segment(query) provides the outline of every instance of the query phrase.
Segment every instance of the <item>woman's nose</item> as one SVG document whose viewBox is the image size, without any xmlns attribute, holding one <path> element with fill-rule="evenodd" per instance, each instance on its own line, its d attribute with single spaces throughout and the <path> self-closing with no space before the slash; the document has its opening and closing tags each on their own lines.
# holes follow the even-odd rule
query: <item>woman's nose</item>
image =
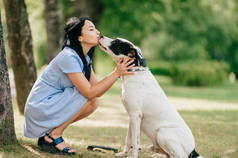
<svg viewBox="0 0 238 158">
<path fill-rule="evenodd" d="M 98 35 L 99 33 L 100 35 L 100 31 L 96 30 Z"/>
</svg>

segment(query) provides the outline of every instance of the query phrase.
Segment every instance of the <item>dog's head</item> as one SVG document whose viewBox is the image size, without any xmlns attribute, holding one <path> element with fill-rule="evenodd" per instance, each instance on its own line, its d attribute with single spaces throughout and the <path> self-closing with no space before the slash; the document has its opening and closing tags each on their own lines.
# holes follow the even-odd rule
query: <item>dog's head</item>
<svg viewBox="0 0 238 158">
<path fill-rule="evenodd" d="M 136 66 L 146 66 L 145 60 L 142 55 L 140 48 L 136 46 L 131 42 L 125 39 L 120 38 L 112 39 L 105 36 L 102 36 L 99 41 L 99 44 L 101 48 L 113 58 L 113 60 L 117 61 L 121 58 L 126 57 L 135 58 L 135 62 L 134 62 Z"/>
</svg>

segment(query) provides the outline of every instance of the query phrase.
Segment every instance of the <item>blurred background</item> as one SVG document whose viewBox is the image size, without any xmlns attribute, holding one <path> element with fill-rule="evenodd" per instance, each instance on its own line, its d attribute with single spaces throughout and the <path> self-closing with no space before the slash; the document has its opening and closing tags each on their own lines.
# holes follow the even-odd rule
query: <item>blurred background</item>
<svg viewBox="0 0 238 158">
<path fill-rule="evenodd" d="M 178 86 L 201 87 L 220 87 L 230 90 L 222 92 L 221 96 L 212 94 L 205 91 L 205 98 L 211 98 L 238 101 L 237 92 L 230 87 L 237 88 L 238 68 L 238 3 L 234 0 L 225 1 L 221 0 L 140 0 L 133 1 L 123 0 L 99 0 L 95 1 L 91 0 L 45 0 L 35 1 L 25 0 L 30 26 L 35 64 L 38 71 L 50 62 L 50 60 L 61 50 L 64 33 L 63 31 L 64 25 L 68 18 L 75 16 L 79 17 L 84 16 L 90 17 L 102 34 L 111 38 L 121 37 L 129 40 L 141 48 L 143 54 L 147 60 L 148 66 L 154 75 L 160 75 L 162 82 L 164 81 L 170 85 Z M 97 48 L 93 59 L 94 69 L 98 76 L 103 76 L 113 70 L 115 64 L 108 55 Z M 7 37 L 4 10 L 1 8 L 5 43 L 8 61 L 8 65 L 11 67 Z M 194 94 L 189 92 L 181 93 L 175 95 L 180 95 L 189 96 Z M 170 95 L 174 95 L 174 90 L 165 89 Z M 194 97 L 202 97 L 196 93 L 195 92 Z"/>
<path fill-rule="evenodd" d="M 26 8 L 31 31 L 33 52 L 36 69 L 38 76 L 50 61 L 61 49 L 64 35 L 63 31 L 64 25 L 68 18 L 75 16 L 79 17 L 84 16 L 90 17 L 95 24 L 98 30 L 104 35 L 112 38 L 121 37 L 127 39 L 140 47 L 150 69 L 162 87 L 175 104 L 183 105 L 187 103 L 193 105 L 196 109 L 191 113 L 182 113 L 188 120 L 199 111 L 206 111 L 199 114 L 195 117 L 209 122 L 201 127 L 201 131 L 210 125 L 212 126 L 214 117 L 220 121 L 221 129 L 212 128 L 205 132 L 207 134 L 212 131 L 218 131 L 222 132 L 222 127 L 227 128 L 226 133 L 211 140 L 213 142 L 219 138 L 225 138 L 219 143 L 201 147 L 201 150 L 208 155 L 217 158 L 216 155 L 230 155 L 232 158 L 238 156 L 238 135 L 233 131 L 237 131 L 238 89 L 238 0 L 232 0 L 132 0 L 40 0 L 25 0 Z M 115 65 L 111 58 L 97 47 L 93 59 L 94 69 L 99 79 L 103 77 L 114 69 Z M 1 9 L 3 30 L 7 60 L 11 78 L 12 66 L 12 59 L 10 55 L 7 27 L 3 2 L 1 1 L 0 5 Z M 120 85 L 117 84 L 108 91 L 105 97 L 115 103 L 112 98 L 119 97 L 120 93 Z M 231 141 L 228 148 L 227 144 L 219 149 L 215 149 L 217 145 L 222 146 L 228 139 L 226 136 L 232 137 Z M 207 141 L 200 137 L 202 143 L 209 143 Z M 235 120 L 234 124 L 229 124 Z M 182 111 L 187 109 L 180 108 Z M 204 99 L 209 102 L 203 102 Z M 211 153 L 216 153 L 215 156 Z"/>
<path fill-rule="evenodd" d="M 170 77 L 176 85 L 201 86 L 220 84 L 226 81 L 234 82 L 238 75 L 238 3 L 234 0 L 225 1 L 221 0 L 145 0 L 128 1 L 126 0 L 113 1 L 103 0 L 93 1 L 61 0 L 57 1 L 59 7 L 51 7 L 50 0 L 49 2 L 25 0 L 33 40 L 34 56 L 37 69 L 48 63 L 47 49 L 50 44 L 59 39 L 58 50 L 62 47 L 63 32 L 47 32 L 47 27 L 51 27 L 51 30 L 63 30 L 64 24 L 69 17 L 76 16 L 89 16 L 95 24 L 102 34 L 113 38 L 118 37 L 126 38 L 140 47 L 144 56 L 146 57 L 148 65 L 154 74 L 163 75 Z M 113 67 L 110 58 L 104 53 L 97 49 L 95 55 L 94 63 L 96 64 L 95 71 L 100 74 L 109 72 Z M 47 12 L 52 12 L 49 14 L 58 14 L 58 21 L 50 17 Z M 4 31 L 6 30 L 5 19 L 2 15 Z M 7 40 L 5 37 L 6 48 L 8 50 Z M 3 16 L 5 11 L 1 9 Z M 53 6 L 58 6 L 54 2 Z M 4 37 L 8 35 L 4 32 Z M 56 38 L 49 36 L 58 36 Z M 49 41 L 50 38 L 55 41 Z"/>
</svg>

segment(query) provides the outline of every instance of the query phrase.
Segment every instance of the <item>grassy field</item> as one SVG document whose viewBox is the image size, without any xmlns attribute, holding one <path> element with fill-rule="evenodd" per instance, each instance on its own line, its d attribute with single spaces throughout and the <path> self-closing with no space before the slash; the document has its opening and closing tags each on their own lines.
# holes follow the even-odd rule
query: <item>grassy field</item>
<svg viewBox="0 0 238 158">
<path fill-rule="evenodd" d="M 187 106 L 183 106 L 179 108 L 180 105 L 176 105 L 178 108 L 180 113 L 191 129 L 194 135 L 196 142 L 196 150 L 206 158 L 238 158 L 238 101 L 237 97 L 238 91 L 238 84 L 217 86 L 218 87 L 198 88 L 190 88 L 186 87 L 172 86 L 168 77 L 158 77 L 157 78 L 173 103 L 176 104 L 176 100 L 183 99 L 183 102 L 178 102 L 185 105 L 188 101 L 192 106 L 202 104 L 194 109 Z M 128 116 L 120 100 L 120 81 L 118 81 L 104 96 L 100 98 L 100 107 L 89 117 L 73 124 L 65 131 L 64 136 L 65 140 L 75 148 L 78 154 L 72 157 L 93 158 L 109 158 L 116 157 L 111 153 L 107 153 L 93 152 L 86 149 L 89 144 L 109 146 L 117 148 L 121 148 L 124 143 L 128 125 Z M 36 140 L 28 139 L 23 136 L 23 129 L 24 117 L 20 116 L 15 105 L 14 105 L 16 133 L 19 141 L 19 145 L 11 145 L 1 148 L 0 149 L 0 157 L 19 158 L 49 157 L 56 158 L 69 156 L 54 155 L 43 152 L 39 150 L 36 144 Z M 141 141 L 142 149 L 139 154 L 141 158 L 148 158 L 153 154 L 146 149 L 151 144 L 149 139 L 142 133 L 141 136 Z M 208 110 L 205 108 L 201 108 L 212 104 L 217 108 Z M 232 104 L 234 108 L 230 108 L 229 104 Z M 228 106 L 225 110 L 222 106 Z M 207 100 L 200 100 L 202 99 L 209 99 Z"/>
<path fill-rule="evenodd" d="M 171 78 L 164 76 L 156 76 L 157 79 L 161 85 L 165 92 L 168 96 L 182 97 L 189 98 L 197 98 L 201 99 L 212 100 L 225 101 L 238 103 L 238 82 L 232 83 L 226 82 L 221 85 L 212 86 L 204 87 L 190 87 L 173 85 L 172 82 Z"/>
</svg>

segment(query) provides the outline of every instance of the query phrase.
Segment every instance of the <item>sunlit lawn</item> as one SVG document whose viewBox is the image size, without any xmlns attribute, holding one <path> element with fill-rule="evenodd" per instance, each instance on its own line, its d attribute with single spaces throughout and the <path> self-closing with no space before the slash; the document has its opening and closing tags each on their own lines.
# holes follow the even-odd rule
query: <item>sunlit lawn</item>
<svg viewBox="0 0 238 158">
<path fill-rule="evenodd" d="M 78 154 L 72 157 L 95 158 L 111 158 L 115 156 L 111 153 L 102 153 L 89 151 L 86 149 L 88 145 L 101 145 L 119 148 L 124 144 L 128 123 L 128 116 L 120 100 L 120 80 L 104 96 L 100 98 L 100 106 L 95 113 L 86 119 L 80 121 L 72 125 L 65 131 L 64 136 L 65 140 L 75 148 Z M 196 141 L 196 150 L 206 158 L 222 158 L 227 156 L 229 158 L 238 158 L 238 110 L 216 110 L 212 111 L 200 110 L 188 110 L 184 109 L 184 110 L 179 111 L 182 116 L 192 130 Z M 231 100 L 238 107 L 238 100 L 234 94 L 223 96 L 224 93 L 230 94 L 229 90 L 233 93 L 238 94 L 237 89 L 237 83 L 232 86 L 227 85 L 205 88 L 192 88 L 176 86 L 171 85 L 169 78 L 165 77 L 157 77 L 162 86 L 167 94 L 174 97 L 212 99 L 221 101 L 225 103 Z M 17 135 L 20 145 L 13 145 L 5 147 L 0 150 L 7 157 L 17 158 L 20 157 L 27 157 L 31 158 L 36 157 L 67 157 L 69 156 L 54 155 L 39 151 L 35 140 L 28 139 L 23 137 L 23 124 L 24 120 L 23 116 L 19 116 L 16 106 L 14 108 L 15 112 L 15 123 Z M 145 149 L 151 144 L 149 139 L 141 133 L 141 141 L 142 149 L 139 154 L 141 158 L 148 158 L 153 154 Z"/>
<path fill-rule="evenodd" d="M 177 86 L 172 84 L 171 78 L 163 76 L 156 76 L 157 79 L 168 96 L 182 97 L 191 98 L 196 98 L 203 99 L 214 100 L 225 101 L 234 102 L 238 103 L 238 82 L 232 83 L 226 82 L 221 85 L 210 86 L 206 87 L 195 87 Z"/>
</svg>

